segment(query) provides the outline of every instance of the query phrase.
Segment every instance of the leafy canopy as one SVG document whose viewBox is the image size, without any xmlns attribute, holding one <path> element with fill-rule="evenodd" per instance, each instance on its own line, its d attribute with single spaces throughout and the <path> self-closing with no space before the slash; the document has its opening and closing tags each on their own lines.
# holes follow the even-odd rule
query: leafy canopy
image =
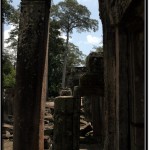
<svg viewBox="0 0 150 150">
<path fill-rule="evenodd" d="M 53 5 L 51 9 L 51 17 L 55 18 L 59 23 L 61 27 L 61 30 L 66 33 L 67 32 L 72 33 L 74 28 L 76 28 L 78 33 L 79 32 L 80 32 L 93 30 L 94 32 L 98 30 L 98 21 L 90 18 L 91 13 L 90 12 L 87 8 L 86 6 L 81 5 L 75 0 L 66 0 L 63 2 L 61 2 L 56 5 Z"/>
<path fill-rule="evenodd" d="M 48 86 L 49 96 L 56 96 L 60 95 L 58 93 L 61 87 L 61 82 L 62 72 L 64 60 L 65 42 L 65 40 L 59 36 L 61 35 L 60 28 L 60 24 L 55 20 L 51 20 L 50 25 L 49 48 L 49 50 L 48 55 L 49 53 L 48 59 L 49 57 L 48 64 Z M 79 48 L 72 43 L 69 43 L 69 47 L 70 51 L 68 51 L 67 55 L 68 59 L 67 64 L 67 70 L 70 70 L 70 68 L 81 65 L 84 65 L 85 62 L 84 61 L 85 56 L 79 49 Z"/>
<path fill-rule="evenodd" d="M 87 8 L 86 6 L 81 5 L 76 1 L 78 0 L 66 0 L 62 2 L 60 2 L 56 5 L 53 5 L 51 9 L 51 18 L 52 18 L 59 22 L 60 28 L 61 26 L 61 31 L 65 33 L 67 37 L 66 41 L 66 45 L 64 55 L 64 61 L 62 79 L 62 88 L 66 87 L 65 86 L 66 73 L 67 65 L 67 59 L 69 58 L 67 55 L 68 52 L 69 54 L 69 45 L 68 47 L 69 41 L 69 36 L 73 31 L 73 29 L 76 29 L 79 33 L 81 32 L 93 30 L 94 32 L 98 30 L 98 21 L 90 18 L 91 13 L 90 12 Z"/>
<path fill-rule="evenodd" d="M 11 4 L 12 2 L 12 0 L 2 0 L 2 23 L 12 24 L 13 23 L 18 23 L 19 13 L 19 9 L 15 9 L 13 5 Z"/>
<path fill-rule="evenodd" d="M 11 57 L 8 53 L 4 53 L 3 51 L 2 58 L 2 80 L 3 78 L 2 83 L 2 87 L 4 88 L 13 87 L 15 86 L 16 78 L 15 79 L 16 75 L 16 72 L 13 65 L 12 66 Z"/>
</svg>

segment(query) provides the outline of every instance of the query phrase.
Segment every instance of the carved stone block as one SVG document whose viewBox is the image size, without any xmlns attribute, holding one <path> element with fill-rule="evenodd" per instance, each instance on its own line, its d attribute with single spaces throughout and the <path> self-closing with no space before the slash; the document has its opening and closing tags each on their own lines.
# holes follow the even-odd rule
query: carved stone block
<svg viewBox="0 0 150 150">
<path fill-rule="evenodd" d="M 60 96 L 55 99 L 55 103 L 54 122 L 54 149 L 57 150 L 78 150 L 79 148 L 79 123 L 80 105 L 80 99 L 76 99 L 71 96 Z"/>
</svg>

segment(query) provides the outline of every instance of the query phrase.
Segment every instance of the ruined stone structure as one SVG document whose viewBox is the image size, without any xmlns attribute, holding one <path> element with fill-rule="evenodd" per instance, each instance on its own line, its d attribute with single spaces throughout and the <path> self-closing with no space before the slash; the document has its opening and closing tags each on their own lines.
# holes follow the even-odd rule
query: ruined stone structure
<svg viewBox="0 0 150 150">
<path fill-rule="evenodd" d="M 105 138 L 104 136 L 105 141 L 104 150 L 144 150 L 144 103 L 145 105 L 144 96 L 144 57 L 145 59 L 144 52 L 144 0 L 99 0 L 100 17 L 102 21 L 103 27 L 103 35 L 104 57 L 104 72 L 105 94 L 104 106 L 105 114 L 104 118 L 105 122 Z"/>
<path fill-rule="evenodd" d="M 19 36 L 17 57 L 16 80 L 16 96 L 14 104 L 14 141 L 13 150 L 44 150 L 44 108 L 46 97 L 47 77 L 48 77 L 47 73 L 48 61 L 48 35 L 49 23 L 50 1 L 48 0 L 21 0 L 21 12 L 19 28 Z"/>
<path fill-rule="evenodd" d="M 71 96 L 60 96 L 55 99 L 55 103 L 54 120 L 54 149 L 57 150 L 78 150 L 79 148 L 79 139 L 80 121 L 80 100 L 79 98 L 75 98 Z"/>
<path fill-rule="evenodd" d="M 8 121 L 8 116 L 11 115 L 12 117 L 13 113 L 13 108 L 14 98 L 15 94 L 14 96 L 15 93 L 14 90 L 15 92 L 14 88 L 6 88 L 8 89 L 3 89 L 2 94 L 2 98 L 3 112 L 3 121 Z"/>
<path fill-rule="evenodd" d="M 73 67 L 70 72 L 67 73 L 66 86 L 71 88 L 73 91 L 74 87 L 74 86 L 78 86 L 79 84 L 79 78 L 87 71 L 86 67 Z"/>
<path fill-rule="evenodd" d="M 103 126 L 103 120 L 102 122 L 103 117 L 103 113 L 101 108 L 103 107 L 104 88 L 104 75 L 103 70 L 104 72 L 103 63 L 103 57 L 100 53 L 92 52 L 87 56 L 86 63 L 87 72 L 80 77 L 79 82 L 79 86 L 75 86 L 74 91 L 74 97 L 85 97 L 85 98 L 90 100 L 92 108 L 91 107 L 92 115 L 92 120 L 94 137 L 95 137 L 99 145 L 103 146 L 103 130 L 101 130 Z"/>
<path fill-rule="evenodd" d="M 144 150 L 144 67 L 144 0 L 99 0 L 100 17 L 103 25 L 104 65 L 104 99 L 100 109 L 96 113 L 96 118 L 100 118 L 94 126 L 100 127 L 104 134 L 101 134 L 104 142 L 102 146 L 98 149 L 109 150 Z M 44 121 L 43 117 L 44 113 L 44 103 L 46 98 L 47 64 L 47 51 L 48 29 L 50 2 L 50 0 L 22 0 L 21 5 L 20 30 L 19 37 L 17 60 L 17 72 L 16 95 L 14 106 L 14 150 L 44 150 L 44 136 L 43 127 Z M 89 89 L 87 84 L 84 79 L 90 80 L 90 73 L 80 80 L 81 89 L 80 87 L 75 91 L 74 96 L 78 97 L 78 96 L 87 94 L 92 95 L 102 94 L 100 88 L 101 88 L 101 84 L 94 88 L 94 83 L 97 84 L 99 79 L 98 75 L 95 76 L 92 88 Z M 100 110 L 103 115 L 100 116 Z M 98 67 L 95 71 L 99 71 Z M 100 132 L 97 129 L 96 132 Z M 87 90 L 82 90 L 83 88 Z"/>
</svg>

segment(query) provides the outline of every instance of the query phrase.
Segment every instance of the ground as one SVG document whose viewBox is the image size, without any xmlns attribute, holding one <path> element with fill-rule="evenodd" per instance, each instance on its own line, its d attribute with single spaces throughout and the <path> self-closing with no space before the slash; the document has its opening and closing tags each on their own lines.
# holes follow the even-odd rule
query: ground
<svg viewBox="0 0 150 150">
<path fill-rule="evenodd" d="M 2 140 L 3 142 L 3 150 L 13 150 L 13 141 L 12 141 L 8 139 L 4 139 Z"/>
</svg>

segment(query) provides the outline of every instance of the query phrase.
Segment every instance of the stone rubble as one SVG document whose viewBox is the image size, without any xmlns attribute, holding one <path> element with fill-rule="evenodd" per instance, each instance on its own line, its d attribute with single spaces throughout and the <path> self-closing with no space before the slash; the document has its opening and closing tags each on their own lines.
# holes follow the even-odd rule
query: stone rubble
<svg viewBox="0 0 150 150">
<path fill-rule="evenodd" d="M 53 140 L 54 121 L 53 114 L 54 116 L 54 102 L 49 102 L 48 100 L 45 105 L 45 109 L 44 126 L 44 150 L 52 150 Z M 80 115 L 80 144 L 83 144 L 94 143 L 96 142 L 92 139 L 93 133 L 93 128 L 90 122 L 86 121 L 84 112 L 84 108 L 82 106 L 80 111 L 82 115 Z M 8 121 L 5 121 L 8 123 L 3 123 L 2 128 L 2 136 L 3 142 L 7 143 L 6 142 L 6 139 L 8 143 L 9 143 L 13 141 L 13 117 L 12 115 Z M 5 147 L 4 150 L 6 150 Z"/>
</svg>

